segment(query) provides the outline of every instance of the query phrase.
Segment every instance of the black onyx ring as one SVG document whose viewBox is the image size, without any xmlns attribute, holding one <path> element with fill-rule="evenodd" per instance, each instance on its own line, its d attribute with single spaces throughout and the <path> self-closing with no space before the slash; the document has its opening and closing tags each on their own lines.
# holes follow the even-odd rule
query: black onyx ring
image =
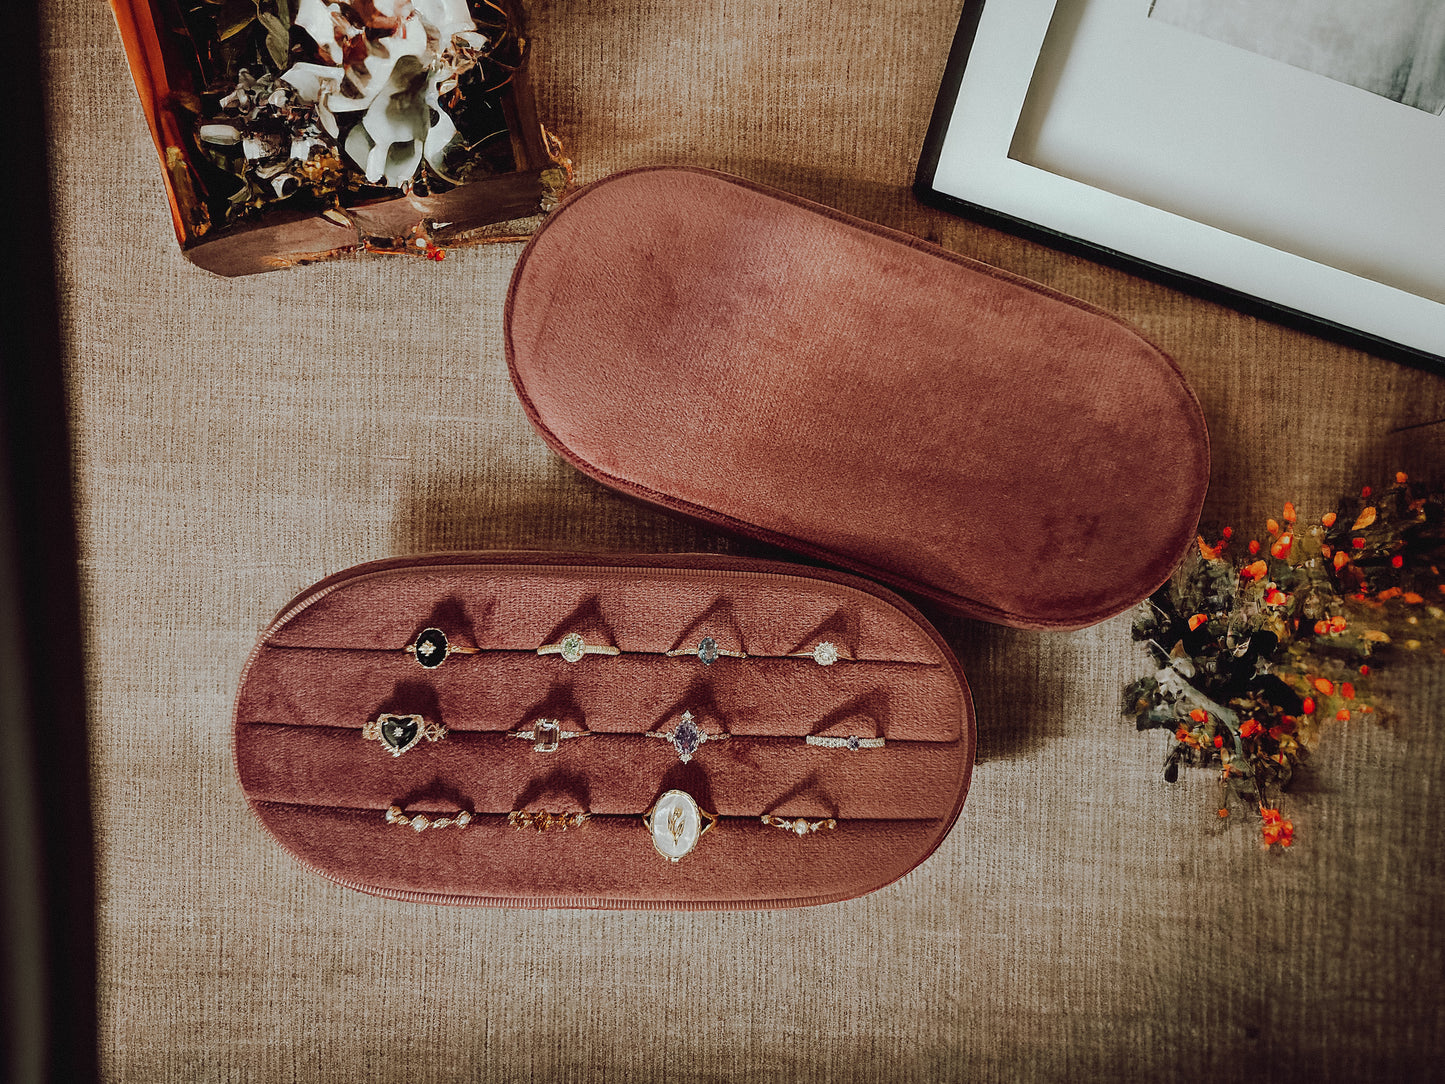
<svg viewBox="0 0 1445 1084">
<path fill-rule="evenodd" d="M 667 657 L 675 657 L 687 655 L 695 655 L 706 665 L 710 665 L 720 657 L 728 657 L 740 659 L 744 659 L 748 657 L 745 652 L 721 649 L 713 637 L 704 637 L 698 644 L 696 648 L 686 648 L 670 650 L 664 653 Z"/>
<path fill-rule="evenodd" d="M 442 740 L 448 734 L 445 726 L 440 723 L 429 722 L 421 715 L 382 714 L 373 720 L 367 720 L 362 729 L 362 739 L 379 741 L 384 750 L 397 757 L 418 745 L 423 740 L 434 742 Z"/>
<path fill-rule="evenodd" d="M 843 658 L 837 646 L 830 642 L 825 641 L 819 643 L 815 648 L 809 651 L 792 653 L 786 657 L 810 658 L 822 666 L 829 666 Z"/>
<path fill-rule="evenodd" d="M 418 635 L 413 643 L 403 649 L 412 655 L 423 668 L 432 669 L 438 667 L 452 654 L 468 655 L 480 653 L 482 649 L 475 647 L 464 647 L 451 644 L 443 631 L 436 628 L 426 628 Z"/>
<path fill-rule="evenodd" d="M 682 763 L 688 763 L 699 747 L 709 741 L 719 741 L 728 739 L 728 734 L 708 734 L 697 725 L 690 711 L 685 711 L 678 723 L 671 731 L 646 731 L 646 736 L 665 740 L 671 743 Z"/>
<path fill-rule="evenodd" d="M 537 655 L 559 654 L 567 662 L 577 662 L 588 654 L 621 655 L 620 649 L 610 646 L 588 645 L 580 634 L 568 633 L 556 644 L 543 645 L 537 649 Z"/>
<path fill-rule="evenodd" d="M 541 753 L 556 752 L 562 740 L 590 736 L 590 732 L 582 731 L 563 731 L 559 721 L 550 719 L 538 719 L 530 728 L 508 732 L 511 737 L 532 741 L 534 751 Z"/>
</svg>

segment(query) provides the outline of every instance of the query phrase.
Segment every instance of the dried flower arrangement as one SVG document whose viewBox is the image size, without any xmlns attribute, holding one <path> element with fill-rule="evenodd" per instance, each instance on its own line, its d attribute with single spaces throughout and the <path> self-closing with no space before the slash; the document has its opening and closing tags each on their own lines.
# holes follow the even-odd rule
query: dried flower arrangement
<svg viewBox="0 0 1445 1084">
<path fill-rule="evenodd" d="M 479 227 L 544 211 L 569 180 L 561 150 L 539 124 L 522 73 L 528 47 L 510 0 L 111 0 L 167 171 L 178 235 L 194 261 L 224 273 L 242 273 L 327 255 L 332 245 L 442 257 L 441 241 L 471 240 Z M 278 253 L 265 254 L 251 235 L 270 224 Z M 217 235 L 247 240 L 217 247 Z"/>
<path fill-rule="evenodd" d="M 1219 768 L 1221 817 L 1229 816 L 1231 803 L 1260 813 L 1263 845 L 1291 846 L 1295 827 L 1279 810 L 1279 796 L 1302 767 L 1327 720 L 1383 719 L 1382 705 L 1364 703 L 1371 670 L 1403 657 L 1438 654 L 1445 637 L 1445 490 L 1417 492 L 1402 472 L 1382 493 L 1367 487 L 1309 525 L 1300 523 L 1292 504 L 1236 557 L 1233 530 L 1224 528 L 1212 544 L 1201 534 L 1197 548 L 1174 575 L 1136 614 L 1132 634 L 1150 647 L 1159 668 L 1125 688 L 1123 711 L 1142 729 L 1167 729 L 1174 737 L 1165 759 L 1165 779 L 1176 781 L 1180 765 Z"/>
</svg>

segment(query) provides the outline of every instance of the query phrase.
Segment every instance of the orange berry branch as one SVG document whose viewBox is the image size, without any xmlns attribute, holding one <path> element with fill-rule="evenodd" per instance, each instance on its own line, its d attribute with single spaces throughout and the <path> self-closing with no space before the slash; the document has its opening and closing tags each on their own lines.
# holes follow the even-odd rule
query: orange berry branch
<svg viewBox="0 0 1445 1084">
<path fill-rule="evenodd" d="M 1126 687 L 1123 709 L 1140 730 L 1165 729 L 1173 735 L 1163 766 L 1165 779 L 1174 783 L 1182 766 L 1217 770 L 1221 794 L 1218 816 L 1228 817 L 1232 805 L 1259 814 L 1263 846 L 1292 846 L 1295 827 L 1280 811 L 1280 797 L 1305 764 L 1324 724 L 1383 717 L 1364 690 L 1374 667 L 1411 658 L 1440 658 L 1445 636 L 1445 491 L 1416 492 L 1405 473 L 1377 494 L 1370 486 L 1310 522 L 1301 519 L 1293 503 L 1285 503 L 1279 519 L 1267 519 L 1264 537 L 1249 539 L 1236 560 L 1231 528 L 1199 535 L 1197 547 L 1164 586 L 1137 611 L 1132 634 L 1149 647 L 1155 668 Z"/>
</svg>

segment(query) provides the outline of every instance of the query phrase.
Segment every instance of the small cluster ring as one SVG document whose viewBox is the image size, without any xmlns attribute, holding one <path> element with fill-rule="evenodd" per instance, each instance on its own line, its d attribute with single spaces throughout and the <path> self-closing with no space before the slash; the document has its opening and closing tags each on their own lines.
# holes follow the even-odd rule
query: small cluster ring
<svg viewBox="0 0 1445 1084">
<path fill-rule="evenodd" d="M 762 815 L 760 819 L 763 824 L 779 828 L 792 833 L 800 837 L 824 830 L 836 829 L 838 822 L 836 818 L 829 818 L 818 820 L 808 820 L 803 818 L 791 819 L 767 815 Z"/>
</svg>

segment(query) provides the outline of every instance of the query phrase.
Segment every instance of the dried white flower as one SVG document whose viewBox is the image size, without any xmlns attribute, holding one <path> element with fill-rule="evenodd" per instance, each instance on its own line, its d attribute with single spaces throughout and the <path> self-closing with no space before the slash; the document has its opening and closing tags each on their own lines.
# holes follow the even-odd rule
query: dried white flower
<svg viewBox="0 0 1445 1084">
<path fill-rule="evenodd" d="M 454 87 L 459 73 L 474 62 L 476 51 L 485 47 L 486 38 L 478 33 L 465 0 L 373 0 L 366 6 L 327 5 L 321 0 L 300 0 L 294 22 L 311 37 L 331 64 L 298 63 L 280 77 L 306 102 L 314 104 L 319 125 L 336 140 L 369 181 L 399 188 L 414 176 L 424 157 L 437 168 L 448 145 L 456 138 L 456 128 L 440 102 L 441 93 Z M 343 118 L 360 112 L 342 141 Z"/>
</svg>

